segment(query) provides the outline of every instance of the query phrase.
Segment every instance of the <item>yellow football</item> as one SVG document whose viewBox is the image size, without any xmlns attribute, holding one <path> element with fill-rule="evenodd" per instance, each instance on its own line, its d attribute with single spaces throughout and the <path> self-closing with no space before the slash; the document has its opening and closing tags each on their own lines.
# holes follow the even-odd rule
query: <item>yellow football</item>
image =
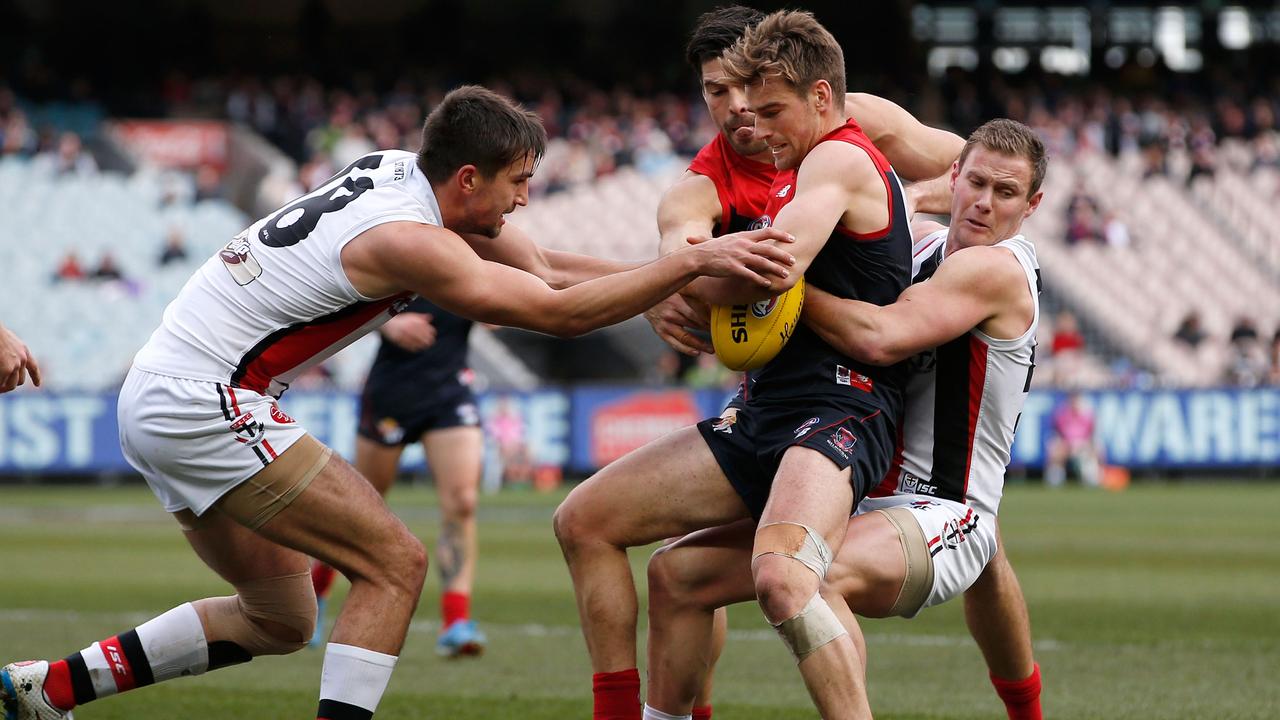
<svg viewBox="0 0 1280 720">
<path fill-rule="evenodd" d="M 791 337 L 799 321 L 805 293 L 804 281 L 802 277 L 790 290 L 773 298 L 755 303 L 712 307 L 710 328 L 713 347 L 718 358 L 727 368 L 737 371 L 754 369 L 762 366 L 774 358 Z"/>
</svg>

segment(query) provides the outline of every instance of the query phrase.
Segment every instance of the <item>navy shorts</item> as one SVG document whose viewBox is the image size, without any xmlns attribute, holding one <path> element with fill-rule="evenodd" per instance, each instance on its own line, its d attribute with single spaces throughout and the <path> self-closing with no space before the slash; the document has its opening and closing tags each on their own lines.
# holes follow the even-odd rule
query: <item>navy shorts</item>
<svg viewBox="0 0 1280 720">
<path fill-rule="evenodd" d="M 456 427 L 479 427 L 480 419 L 474 395 L 468 385 L 456 380 L 439 386 L 419 391 L 420 386 L 407 383 L 376 390 L 367 387 L 361 399 L 359 435 L 386 446 L 407 445 L 419 441 L 424 433 Z"/>
<path fill-rule="evenodd" d="M 846 395 L 832 395 L 790 399 L 785 403 L 764 403 L 754 400 L 730 407 L 721 417 L 701 421 L 697 426 L 727 478 L 757 521 L 764 510 L 773 480 L 785 452 L 794 445 L 809 448 L 826 456 L 840 469 L 851 468 L 851 483 L 854 495 L 853 508 L 887 473 L 895 451 L 896 420 L 892 413 Z"/>
</svg>

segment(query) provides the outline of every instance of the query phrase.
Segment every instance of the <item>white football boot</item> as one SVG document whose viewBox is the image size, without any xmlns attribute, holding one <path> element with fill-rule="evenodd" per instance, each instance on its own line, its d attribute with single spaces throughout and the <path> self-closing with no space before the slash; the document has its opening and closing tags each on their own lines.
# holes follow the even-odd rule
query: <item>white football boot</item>
<svg viewBox="0 0 1280 720">
<path fill-rule="evenodd" d="M 48 701 L 43 690 L 44 682 L 48 673 L 49 665 L 47 661 L 29 662 L 12 663 L 0 669 L 0 706 L 3 710 L 3 720 L 73 720 L 72 712 L 56 709 Z"/>
</svg>

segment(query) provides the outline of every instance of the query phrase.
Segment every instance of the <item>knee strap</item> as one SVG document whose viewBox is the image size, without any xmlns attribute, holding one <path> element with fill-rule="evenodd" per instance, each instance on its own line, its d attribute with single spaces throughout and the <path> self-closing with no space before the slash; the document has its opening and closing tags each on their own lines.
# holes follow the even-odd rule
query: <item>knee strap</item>
<svg viewBox="0 0 1280 720">
<path fill-rule="evenodd" d="M 791 617 L 773 626 L 796 659 L 797 664 L 826 644 L 848 633 L 828 604 L 816 593 L 801 610 Z"/>
<path fill-rule="evenodd" d="M 906 572 L 903 584 L 893 606 L 889 612 L 890 616 L 914 617 L 923 607 L 932 592 L 935 572 L 933 562 L 924 533 L 911 511 L 901 507 L 877 510 L 896 528 L 906 565 Z"/>
<path fill-rule="evenodd" d="M 820 581 L 825 579 L 828 570 L 833 560 L 833 554 L 822 536 L 806 525 L 786 521 L 772 523 L 762 526 L 757 530 L 755 542 L 756 551 L 752 560 L 768 554 L 777 554 L 797 560 L 813 571 L 818 577 Z"/>
<path fill-rule="evenodd" d="M 237 595 L 203 600 L 196 604 L 203 610 L 208 623 L 206 636 L 233 643 L 251 656 L 288 654 L 305 647 L 315 628 L 317 609 L 309 571 L 297 574 L 252 581 L 236 585 Z"/>
</svg>

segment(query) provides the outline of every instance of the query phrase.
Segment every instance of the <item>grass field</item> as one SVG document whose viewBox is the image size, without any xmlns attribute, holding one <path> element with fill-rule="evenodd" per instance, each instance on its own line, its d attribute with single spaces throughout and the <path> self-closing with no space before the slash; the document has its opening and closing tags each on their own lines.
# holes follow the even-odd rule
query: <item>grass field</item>
<svg viewBox="0 0 1280 720">
<path fill-rule="evenodd" d="M 1002 509 L 1005 538 L 1030 604 L 1048 718 L 1229 719 L 1280 717 L 1280 484 L 1141 485 L 1120 494 L 1012 487 Z M 229 591 L 188 550 L 177 529 L 144 488 L 0 488 L 0 541 L 5 565 L 0 580 L 0 660 L 60 657 L 190 599 Z M 481 560 L 473 611 L 490 637 L 489 653 L 478 661 L 444 661 L 432 654 L 439 587 L 433 576 L 378 718 L 585 718 L 590 716 L 589 666 L 577 626 L 571 586 L 549 525 L 558 496 L 509 493 L 482 500 Z M 925 612 L 915 620 L 866 621 L 872 706 L 881 720 L 1003 718 L 980 656 L 965 630 L 958 602 Z M 306 650 L 105 700 L 76 711 L 78 720 L 201 718 L 307 718 L 314 711 L 321 654 Z M 717 684 L 716 718 L 815 718 L 791 660 L 753 606 L 740 606 L 731 615 L 731 636 Z M 403 486 L 394 492 L 392 505 L 431 546 L 437 524 L 433 496 L 427 491 Z M 648 553 L 634 552 L 633 562 L 639 572 Z"/>
</svg>

